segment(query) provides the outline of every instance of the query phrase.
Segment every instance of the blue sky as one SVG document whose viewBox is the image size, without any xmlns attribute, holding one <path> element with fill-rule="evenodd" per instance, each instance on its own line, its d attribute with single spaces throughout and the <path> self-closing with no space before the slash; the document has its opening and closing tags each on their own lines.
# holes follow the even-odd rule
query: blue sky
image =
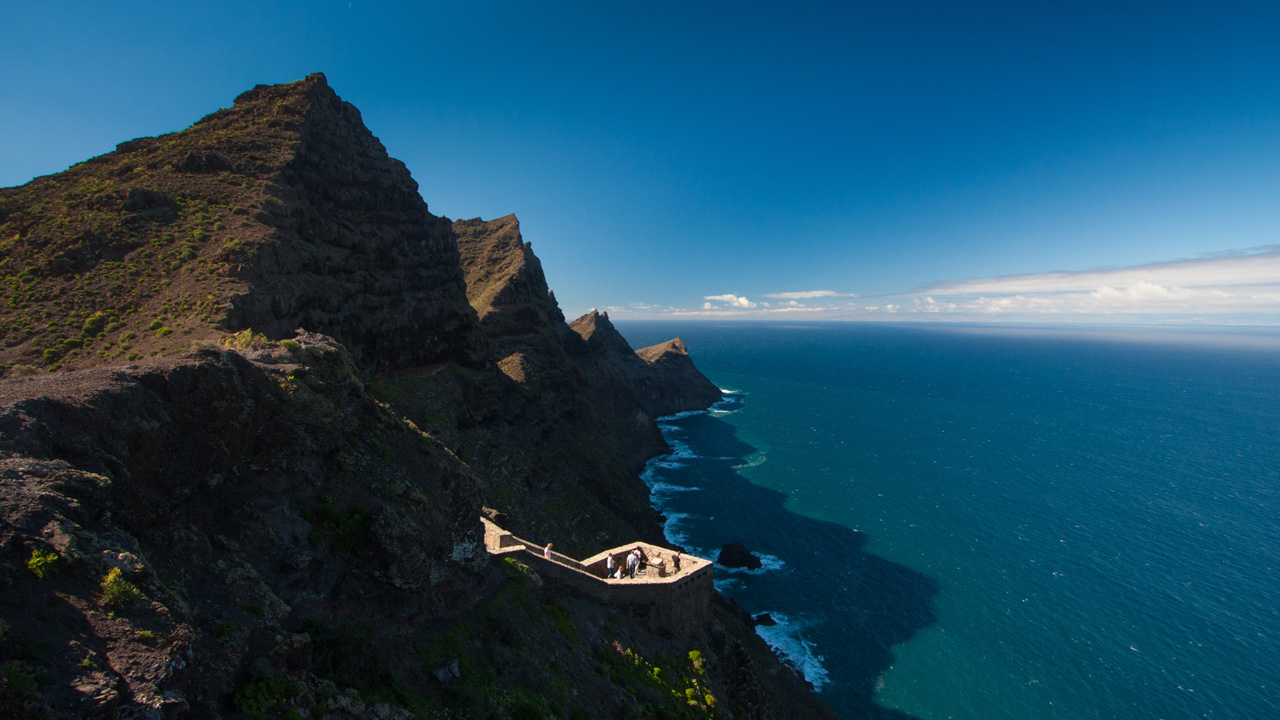
<svg viewBox="0 0 1280 720">
<path fill-rule="evenodd" d="M 618 317 L 952 320 L 1280 324 L 1280 4 L 1258 3 L 858 3 L 777 3 L 259 2 L 12 3 L 5 9 L 6 41 L 0 48 L 0 185 L 16 185 L 112 149 L 119 140 L 182 129 L 255 84 L 286 82 L 320 70 L 415 177 L 433 212 L 453 218 L 517 215 L 569 317 L 596 306 Z"/>
</svg>

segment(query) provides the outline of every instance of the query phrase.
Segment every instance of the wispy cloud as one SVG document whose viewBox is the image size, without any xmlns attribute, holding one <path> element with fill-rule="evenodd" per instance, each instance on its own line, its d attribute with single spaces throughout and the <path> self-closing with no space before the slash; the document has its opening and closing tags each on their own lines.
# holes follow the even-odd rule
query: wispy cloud
<svg viewBox="0 0 1280 720">
<path fill-rule="evenodd" d="M 786 299 L 790 300 L 811 299 L 833 297 L 857 297 L 856 294 L 839 293 L 835 291 L 827 290 L 813 290 L 809 291 L 767 293 L 762 294 L 763 297 L 774 299 Z"/>
<path fill-rule="evenodd" d="M 1126 267 L 1072 272 L 1049 272 L 943 282 L 928 287 L 923 292 L 930 294 L 989 294 L 1006 295 L 1018 293 L 1089 292 L 1105 288 L 1126 288 L 1143 286 L 1178 287 L 1186 288 L 1224 286 L 1274 285 L 1280 282 L 1280 245 L 1272 245 L 1248 251 Z"/>
<path fill-rule="evenodd" d="M 1062 319 L 1087 315 L 1094 319 L 1116 316 L 1152 316 L 1179 317 L 1242 315 L 1254 317 L 1274 313 L 1273 322 L 1280 322 L 1280 244 L 1233 253 L 1124 267 L 1070 272 L 1050 272 L 950 281 L 936 284 L 915 293 L 904 293 L 897 312 L 980 315 L 990 318 L 1008 315 Z"/>
<path fill-rule="evenodd" d="M 1027 322 L 1280 324 L 1280 244 L 1187 259 L 1081 271 L 1057 271 L 939 282 L 916 291 L 862 297 L 830 290 L 816 290 L 762 293 L 759 302 L 735 293 L 703 296 L 701 308 L 661 307 L 640 303 L 609 310 L 654 316 L 766 318 L 786 316 L 836 320 L 1005 321 Z"/>
</svg>

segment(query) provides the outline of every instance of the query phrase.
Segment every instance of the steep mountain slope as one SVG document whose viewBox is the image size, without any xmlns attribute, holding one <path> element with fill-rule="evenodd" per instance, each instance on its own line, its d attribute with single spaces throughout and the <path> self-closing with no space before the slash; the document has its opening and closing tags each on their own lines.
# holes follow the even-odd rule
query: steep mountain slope
<svg viewBox="0 0 1280 720">
<path fill-rule="evenodd" d="M 83 367 L 187 350 L 192 341 L 250 328 L 278 340 L 299 327 L 326 334 L 361 352 L 361 364 L 373 369 L 446 361 L 483 364 L 484 352 L 465 293 L 449 221 L 430 214 L 404 164 L 390 158 L 351 105 L 339 99 L 319 73 L 289 85 L 256 87 L 182 132 L 120 143 L 117 150 L 17 188 L 0 189 L 0 270 L 6 280 L 0 305 L 0 363 Z"/>
<path fill-rule="evenodd" d="M 0 388 L 0 717 L 282 718 L 535 717 L 778 717 L 828 714 L 722 598 L 714 622 L 658 637 L 628 611 L 548 591 L 530 569 L 491 561 L 480 543 L 480 512 L 503 512 L 512 529 L 582 556 L 634 538 L 663 540 L 637 469 L 664 446 L 653 416 L 705 407 L 719 398 L 676 341 L 635 354 L 602 314 L 567 324 L 514 217 L 454 222 L 430 214 L 409 174 L 364 127 L 357 112 L 315 75 L 283 86 L 259 86 L 182 132 L 121 143 L 116 151 L 0 194 L 0 364 L 8 374 Z"/>
</svg>

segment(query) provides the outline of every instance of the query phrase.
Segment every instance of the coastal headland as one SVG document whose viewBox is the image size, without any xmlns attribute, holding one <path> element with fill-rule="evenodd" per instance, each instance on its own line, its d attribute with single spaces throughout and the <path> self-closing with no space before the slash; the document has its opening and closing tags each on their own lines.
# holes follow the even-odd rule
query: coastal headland
<svg viewBox="0 0 1280 720">
<path fill-rule="evenodd" d="M 567 322 L 515 217 L 453 221 L 431 214 L 407 168 L 392 157 L 318 73 L 292 84 L 254 87 L 182 132 L 121 142 L 114 151 L 0 193 L 0 588 L 0 716 L 18 718 L 236 718 L 833 717 L 801 678 L 778 662 L 737 605 L 710 591 L 695 612 L 657 615 L 605 596 L 562 592 L 546 568 L 486 551 L 482 512 L 516 535 L 585 559 L 627 543 L 668 548 L 638 471 L 666 447 L 654 417 L 709 407 L 721 394 L 694 366 L 679 338 L 636 352 L 601 312 Z"/>
</svg>

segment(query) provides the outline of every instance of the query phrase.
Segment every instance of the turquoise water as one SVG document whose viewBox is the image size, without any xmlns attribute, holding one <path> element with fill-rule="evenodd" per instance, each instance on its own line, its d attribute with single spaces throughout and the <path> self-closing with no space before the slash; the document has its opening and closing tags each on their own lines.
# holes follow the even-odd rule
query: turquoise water
<svg viewBox="0 0 1280 720">
<path fill-rule="evenodd" d="M 618 323 L 636 348 L 680 334 L 703 372 L 732 394 L 712 412 L 665 419 L 663 428 L 676 453 L 652 463 L 646 475 L 672 540 L 713 559 L 721 544 L 740 540 L 766 561 L 759 572 L 717 570 L 717 586 L 753 613 L 768 612 L 782 622 L 759 631 L 803 673 L 843 718 L 1280 718 L 1280 335 L 1273 331 L 1054 331 L 989 327 L 853 325 L 780 326 Z"/>
</svg>

